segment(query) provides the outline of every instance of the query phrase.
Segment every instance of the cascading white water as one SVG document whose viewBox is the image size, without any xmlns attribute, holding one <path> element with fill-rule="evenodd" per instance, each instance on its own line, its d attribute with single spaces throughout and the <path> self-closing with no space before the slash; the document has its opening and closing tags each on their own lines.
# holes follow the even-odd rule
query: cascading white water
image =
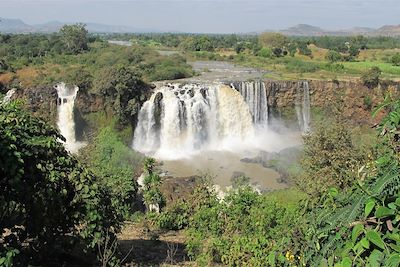
<svg viewBox="0 0 400 267">
<path fill-rule="evenodd" d="M 250 110 L 254 124 L 260 126 L 264 126 L 264 127 L 268 125 L 268 106 L 267 99 L 266 90 L 264 82 L 260 81 L 253 82 L 240 82 L 232 83 L 231 86 L 239 91 L 241 95 L 242 95 Z"/>
<path fill-rule="evenodd" d="M 8 90 L 6 94 L 2 100 L 1 99 L 0 103 L 5 104 L 9 103 L 10 102 L 13 95 L 15 94 L 16 90 L 17 89 L 11 89 L 9 90 Z"/>
<path fill-rule="evenodd" d="M 65 148 L 72 153 L 77 153 L 79 149 L 85 145 L 85 143 L 76 140 L 75 132 L 74 109 L 74 105 L 76 96 L 79 88 L 75 86 L 74 88 L 68 88 L 64 82 L 59 84 L 54 87 L 57 91 L 58 97 L 57 104 L 58 118 L 57 125 L 61 133 L 66 140 L 64 143 Z"/>
<path fill-rule="evenodd" d="M 296 100 L 295 107 L 299 125 L 300 129 L 303 133 L 307 133 L 311 130 L 310 125 L 310 98 L 309 85 L 308 81 L 301 81 L 303 82 L 299 82 L 297 89 L 296 96 Z"/>
<path fill-rule="evenodd" d="M 167 159 L 184 157 L 202 150 L 216 150 L 231 149 L 235 143 L 240 143 L 246 139 L 250 139 L 255 135 L 250 112 L 248 107 L 239 93 L 228 86 L 220 84 L 210 85 L 189 84 L 181 85 L 174 84 L 161 87 L 155 91 L 149 100 L 145 102 L 140 111 L 137 125 L 134 136 L 133 148 L 147 154 L 151 154 L 159 158 Z"/>
</svg>

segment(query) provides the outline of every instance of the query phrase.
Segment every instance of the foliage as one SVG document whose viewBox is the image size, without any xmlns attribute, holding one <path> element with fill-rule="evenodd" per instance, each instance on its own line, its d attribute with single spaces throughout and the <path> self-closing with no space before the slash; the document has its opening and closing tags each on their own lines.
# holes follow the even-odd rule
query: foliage
<svg viewBox="0 0 400 267">
<path fill-rule="evenodd" d="M 400 66 L 400 53 L 397 53 L 391 57 L 391 63 L 395 66 Z"/>
<path fill-rule="evenodd" d="M 361 79 L 365 86 L 369 87 L 370 88 L 376 87 L 379 83 L 380 81 L 380 77 L 382 73 L 381 69 L 378 67 L 373 67 L 367 71 L 362 75 Z"/>
<path fill-rule="evenodd" d="M 181 47 L 186 50 L 195 51 L 213 51 L 214 48 L 212 43 L 208 37 L 206 36 L 191 36 L 187 38 L 181 43 Z"/>
<path fill-rule="evenodd" d="M 312 57 L 312 52 L 310 48 L 308 47 L 308 43 L 306 42 L 298 42 L 297 44 L 299 52 L 299 54 Z"/>
<path fill-rule="evenodd" d="M 274 201 L 256 193 L 249 187 L 242 187 L 234 191 L 231 191 L 222 202 L 215 201 L 216 197 L 212 191 L 202 188 L 209 196 L 209 200 L 198 207 L 191 218 L 188 230 L 189 236 L 187 247 L 189 256 L 196 259 L 200 265 L 206 265 L 216 261 L 230 266 L 265 266 L 274 265 L 277 261 L 281 265 L 288 262 L 278 248 L 283 246 L 285 242 L 287 233 L 286 229 L 290 228 L 296 213 Z"/>
<path fill-rule="evenodd" d="M 97 75 L 94 82 L 94 91 L 103 96 L 112 104 L 113 111 L 117 114 L 119 122 L 122 124 L 126 124 L 129 122 L 133 122 L 133 118 L 139 111 L 140 105 L 145 99 L 145 95 L 148 91 L 149 87 L 141 80 L 141 76 L 134 70 L 125 66 L 117 66 L 113 67 L 108 67 L 101 70 Z"/>
<path fill-rule="evenodd" d="M 80 23 L 72 25 L 65 25 L 61 28 L 59 32 L 61 36 L 67 53 L 76 54 L 77 54 L 83 51 L 88 50 L 88 38 L 87 36 L 88 32 L 85 27 L 87 25 Z"/>
<path fill-rule="evenodd" d="M 301 163 L 303 171 L 303 173 L 296 181 L 299 187 L 309 194 L 314 197 L 318 197 L 332 187 L 342 190 L 348 189 L 354 182 L 356 178 L 354 174 L 357 169 L 362 165 L 365 160 L 365 153 L 355 146 L 347 126 L 343 122 L 335 121 L 326 121 L 318 123 L 312 133 L 303 137 L 304 143 L 304 155 Z"/>
<path fill-rule="evenodd" d="M 376 148 L 377 152 L 376 156 L 354 173 L 358 176 L 350 190 L 342 191 L 332 188 L 319 199 L 318 204 L 311 207 L 306 204 L 302 224 L 292 242 L 293 243 L 299 242 L 303 244 L 302 249 L 296 251 L 296 255 L 302 255 L 303 260 L 297 262 L 308 265 L 339 266 L 398 266 L 399 262 L 399 202 L 400 176 L 398 172 L 400 160 L 398 152 L 400 145 L 397 132 L 400 125 L 400 101 L 394 102 L 387 101 L 379 108 L 390 107 L 391 111 L 382 121 L 378 129 L 380 140 Z"/>
<path fill-rule="evenodd" d="M 285 69 L 292 72 L 302 73 L 309 72 L 314 72 L 318 70 L 319 66 L 319 65 L 312 62 L 306 62 L 296 58 L 286 58 L 288 59 L 284 61 L 285 63 Z"/>
<path fill-rule="evenodd" d="M 111 205 L 111 197 L 108 188 L 101 185 L 96 177 L 79 163 L 74 157 L 70 156 L 59 141 L 63 139 L 56 129 L 48 125 L 43 121 L 33 117 L 22 110 L 15 104 L 0 106 L 0 130 L 2 134 L 0 140 L 0 185 L 1 189 L 0 194 L 0 228 L 2 233 L 6 233 L 0 247 L 0 262 L 11 265 L 48 264 L 50 260 L 54 263 L 60 253 L 70 253 L 73 247 L 82 247 L 84 252 L 96 252 L 95 247 L 101 244 L 101 238 L 105 232 L 114 233 L 119 230 L 121 219 Z"/>
<path fill-rule="evenodd" d="M 91 89 L 93 81 L 93 77 L 92 76 L 88 70 L 82 67 L 74 67 L 76 68 L 71 68 L 66 74 L 64 79 L 67 84 L 67 85 L 71 85 L 78 86 L 80 92 L 87 92 Z"/>
<path fill-rule="evenodd" d="M 135 178 L 135 174 L 139 172 L 143 158 L 141 156 L 124 144 L 117 132 L 114 123 L 101 129 L 86 153 L 88 158 L 86 160 L 95 174 L 100 177 L 99 182 L 110 188 L 112 195 L 112 205 L 125 219 L 129 219 L 132 214 L 138 209 L 137 200 L 136 196 L 138 188 Z"/>
<path fill-rule="evenodd" d="M 289 44 L 289 39 L 285 35 L 278 33 L 266 32 L 259 35 L 259 41 L 261 45 L 265 47 L 276 48 L 282 48 L 287 45 L 288 42 Z"/>
<path fill-rule="evenodd" d="M 143 198 L 147 208 L 150 211 L 154 211 L 159 212 L 165 205 L 165 198 L 161 192 L 160 188 L 161 186 L 161 179 L 159 175 L 154 171 L 155 165 L 155 160 L 152 158 L 146 158 L 143 163 L 143 167 L 145 174 L 143 185 Z"/>
<path fill-rule="evenodd" d="M 326 56 L 326 59 L 330 61 L 330 62 L 334 62 L 341 61 L 342 59 L 342 57 L 340 53 L 333 50 L 329 50 Z"/>
<path fill-rule="evenodd" d="M 7 62 L 5 58 L 0 58 L 0 74 L 5 72 L 11 69 L 11 68 Z"/>
<path fill-rule="evenodd" d="M 179 230 L 183 229 L 187 227 L 189 223 L 189 204 L 183 201 L 179 201 L 167 206 L 165 210 L 158 216 L 157 220 L 157 224 L 161 229 L 174 230 Z"/>
<path fill-rule="evenodd" d="M 257 52 L 257 56 L 258 56 L 266 58 L 271 58 L 272 56 L 272 50 L 270 48 L 264 47 Z"/>
<path fill-rule="evenodd" d="M 146 65 L 142 65 L 142 70 L 150 79 L 154 81 L 163 80 L 171 80 L 185 78 L 193 76 L 193 72 L 190 67 L 186 62 L 185 58 L 179 55 L 173 55 L 163 60 L 158 60 L 150 63 Z"/>
</svg>

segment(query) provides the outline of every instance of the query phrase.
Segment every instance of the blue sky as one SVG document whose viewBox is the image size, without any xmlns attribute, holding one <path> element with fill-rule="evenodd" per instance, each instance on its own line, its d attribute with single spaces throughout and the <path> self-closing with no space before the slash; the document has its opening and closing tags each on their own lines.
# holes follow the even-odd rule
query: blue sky
<svg viewBox="0 0 400 267">
<path fill-rule="evenodd" d="M 250 0 L 211 0 L 207 1 L 199 0 L 140 0 L 116 0 L 112 1 L 90 0 L 55 0 L 51 1 L 25 0 L 0 0 L 0 17 L 11 18 L 19 18 L 30 24 L 36 24 L 55 20 L 65 22 L 91 22 L 115 25 L 125 25 L 140 28 L 167 31 L 200 32 L 210 32 L 221 33 L 261 31 L 267 29 L 283 29 L 301 23 L 310 24 L 329 29 L 339 29 L 357 26 L 368 27 L 379 27 L 386 24 L 400 24 L 400 0 L 266 0 L 262 1 Z"/>
</svg>

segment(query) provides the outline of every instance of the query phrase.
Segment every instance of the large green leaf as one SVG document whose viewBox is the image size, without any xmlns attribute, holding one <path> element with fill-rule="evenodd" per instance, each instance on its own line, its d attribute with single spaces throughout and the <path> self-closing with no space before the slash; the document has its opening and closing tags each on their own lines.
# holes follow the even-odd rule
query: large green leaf
<svg viewBox="0 0 400 267">
<path fill-rule="evenodd" d="M 365 208 L 365 214 L 364 212 L 365 217 L 366 217 L 370 214 L 373 209 L 375 205 L 375 200 L 373 199 L 371 199 L 366 203 Z"/>
<path fill-rule="evenodd" d="M 386 217 L 394 214 L 396 212 L 394 211 L 393 210 L 383 206 L 381 206 L 377 208 L 375 213 L 375 217 L 380 218 Z"/>
<path fill-rule="evenodd" d="M 371 242 L 377 246 L 382 249 L 385 249 L 385 246 L 384 242 L 381 237 L 379 233 L 378 234 L 375 230 L 371 230 L 366 233 L 366 235 L 367 239 Z"/>
<path fill-rule="evenodd" d="M 355 226 L 354 227 L 352 231 L 352 241 L 355 242 L 360 234 L 364 231 L 364 225 L 362 224 L 358 224 Z"/>
</svg>

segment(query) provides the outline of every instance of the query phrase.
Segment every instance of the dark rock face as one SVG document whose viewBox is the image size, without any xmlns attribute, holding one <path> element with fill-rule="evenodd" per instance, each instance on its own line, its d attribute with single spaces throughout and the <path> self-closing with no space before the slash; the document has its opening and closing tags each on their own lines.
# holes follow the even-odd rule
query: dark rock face
<svg viewBox="0 0 400 267">
<path fill-rule="evenodd" d="M 14 98 L 22 99 L 25 103 L 26 108 L 31 111 L 34 115 L 42 118 L 54 124 L 57 119 L 57 92 L 54 87 L 48 86 L 50 87 L 41 87 L 29 88 L 22 90 L 17 90 L 14 96 Z"/>
<path fill-rule="evenodd" d="M 163 112 L 163 108 L 162 104 L 163 94 L 160 92 L 156 94 L 154 100 L 154 109 L 155 125 L 155 129 L 153 130 L 157 131 L 160 130 L 161 126 L 161 117 Z"/>
<path fill-rule="evenodd" d="M 174 177 L 168 176 L 162 178 L 162 182 L 161 191 L 166 198 L 167 202 L 173 202 L 178 200 L 187 199 L 192 195 L 201 178 L 197 176 L 185 177 Z"/>
<path fill-rule="evenodd" d="M 384 100 L 385 92 L 390 92 L 395 96 L 400 97 L 400 83 L 393 82 L 370 89 L 362 84 L 361 81 L 325 81 L 312 80 L 308 81 L 310 92 L 310 100 L 311 108 L 319 108 L 328 112 L 335 105 L 340 106 L 343 116 L 353 123 L 358 124 L 369 124 L 374 123 L 380 120 L 384 114 L 383 113 L 374 118 L 371 115 L 371 110 Z M 296 102 L 296 94 L 298 87 L 302 85 L 297 81 L 280 81 L 266 80 L 265 85 L 267 93 L 268 105 L 270 109 L 270 114 L 274 117 L 281 117 L 286 115 L 288 111 L 293 110 Z M 367 105 L 366 97 L 371 101 L 370 106 Z"/>
</svg>

